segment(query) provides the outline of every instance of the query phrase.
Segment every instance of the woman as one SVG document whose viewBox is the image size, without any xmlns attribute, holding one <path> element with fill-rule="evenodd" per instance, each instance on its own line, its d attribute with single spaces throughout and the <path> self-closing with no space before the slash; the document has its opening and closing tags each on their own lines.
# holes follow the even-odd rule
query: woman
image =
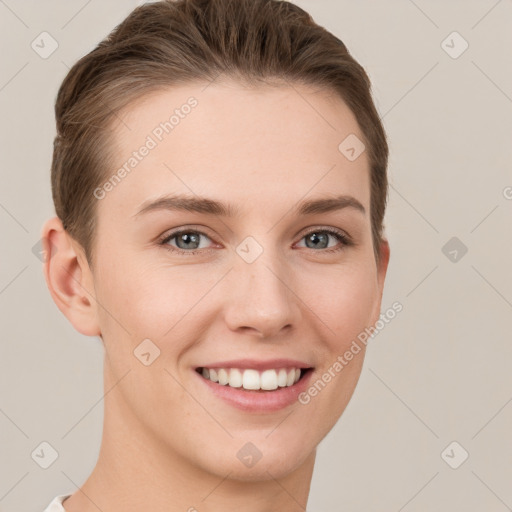
<svg viewBox="0 0 512 512">
<path fill-rule="evenodd" d="M 181 0 L 156 2 L 136 8 L 101 44 L 72 67 L 60 88 L 56 103 L 57 134 L 52 165 L 52 190 L 57 216 L 47 221 L 42 231 L 46 246 L 45 279 L 55 303 L 80 334 L 100 337 L 105 348 L 103 437 L 97 464 L 79 491 L 55 497 L 46 511 L 86 512 L 91 511 L 292 511 L 306 508 L 317 446 L 344 412 L 360 376 L 365 350 L 364 333 L 378 322 L 390 248 L 382 233 L 387 193 L 387 139 L 371 97 L 369 78 L 341 41 L 318 25 L 299 6 L 275 0 Z"/>
</svg>

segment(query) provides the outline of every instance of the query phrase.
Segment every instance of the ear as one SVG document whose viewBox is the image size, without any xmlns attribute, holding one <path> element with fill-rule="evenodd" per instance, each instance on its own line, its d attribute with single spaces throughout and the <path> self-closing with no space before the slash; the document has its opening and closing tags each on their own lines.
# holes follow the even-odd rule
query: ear
<svg viewBox="0 0 512 512">
<path fill-rule="evenodd" d="M 376 277 L 378 294 L 376 300 L 375 307 L 373 312 L 372 325 L 373 325 L 379 320 L 380 316 L 381 305 L 384 287 L 385 279 L 389 262 L 390 256 L 390 249 L 388 241 L 386 239 L 382 239 L 380 243 L 380 252 L 381 256 L 379 262 L 377 262 L 377 275 Z"/>
<path fill-rule="evenodd" d="M 62 223 L 58 217 L 54 217 L 45 222 L 42 229 L 42 241 L 45 256 L 43 266 L 46 283 L 53 299 L 59 309 L 68 319 L 77 331 L 87 336 L 100 336 L 100 332 L 97 311 L 97 304 L 95 296 L 93 276 L 82 248 L 64 229 Z"/>
<path fill-rule="evenodd" d="M 388 241 L 382 238 L 380 248 L 381 258 L 377 268 L 377 276 L 378 284 L 381 295 L 383 291 L 385 278 L 387 271 L 388 266 L 390 257 L 390 249 Z"/>
</svg>

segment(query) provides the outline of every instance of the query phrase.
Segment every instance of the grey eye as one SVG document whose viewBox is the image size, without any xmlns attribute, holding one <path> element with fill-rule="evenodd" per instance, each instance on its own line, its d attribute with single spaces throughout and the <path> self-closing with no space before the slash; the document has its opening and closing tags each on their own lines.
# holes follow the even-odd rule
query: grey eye
<svg viewBox="0 0 512 512">
<path fill-rule="evenodd" d="M 323 249 L 328 247 L 329 239 L 330 234 L 322 232 L 313 232 L 305 236 L 306 244 L 307 248 L 319 248 Z"/>
</svg>

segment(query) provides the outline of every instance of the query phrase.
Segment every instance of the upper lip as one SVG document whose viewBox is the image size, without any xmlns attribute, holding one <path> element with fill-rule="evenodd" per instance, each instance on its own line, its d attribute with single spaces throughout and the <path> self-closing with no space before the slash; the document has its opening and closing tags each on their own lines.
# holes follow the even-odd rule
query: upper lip
<svg viewBox="0 0 512 512">
<path fill-rule="evenodd" d="M 286 358 L 281 358 L 262 361 L 264 360 L 246 359 L 241 359 L 208 363 L 198 366 L 195 368 L 229 368 L 252 369 L 263 371 L 268 369 L 287 368 L 292 367 L 302 369 L 312 368 L 312 365 L 302 361 Z"/>
</svg>

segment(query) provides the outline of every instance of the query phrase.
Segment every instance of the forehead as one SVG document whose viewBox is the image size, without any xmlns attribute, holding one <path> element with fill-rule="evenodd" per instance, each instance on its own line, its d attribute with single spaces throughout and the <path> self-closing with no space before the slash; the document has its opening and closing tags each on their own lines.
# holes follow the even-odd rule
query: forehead
<svg viewBox="0 0 512 512">
<path fill-rule="evenodd" d="M 113 126 L 116 167 L 108 172 L 106 180 L 123 168 L 122 177 L 110 190 L 100 208 L 116 206 L 131 214 L 144 201 L 170 192 L 226 199 L 248 210 L 258 199 L 258 205 L 274 212 L 285 197 L 296 201 L 311 195 L 352 194 L 369 210 L 369 162 L 365 150 L 356 160 L 350 161 L 338 147 L 349 136 L 364 139 L 353 112 L 337 94 L 300 85 L 248 87 L 228 81 L 222 83 L 181 85 L 148 94 L 122 111 Z"/>
</svg>

